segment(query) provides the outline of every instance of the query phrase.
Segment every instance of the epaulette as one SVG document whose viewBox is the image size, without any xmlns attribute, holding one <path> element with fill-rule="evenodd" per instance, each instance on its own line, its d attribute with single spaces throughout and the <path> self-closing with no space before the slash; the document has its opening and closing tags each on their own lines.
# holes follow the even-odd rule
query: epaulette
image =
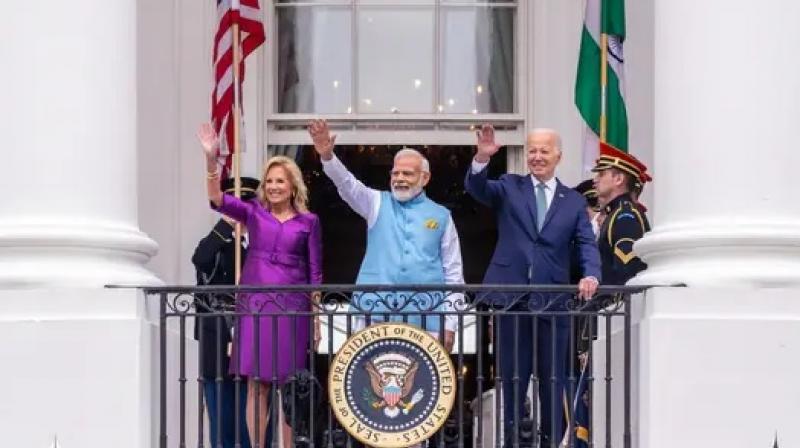
<svg viewBox="0 0 800 448">
<path fill-rule="evenodd" d="M 641 227 L 643 233 L 646 231 L 645 222 L 640 212 L 631 201 L 625 201 L 621 202 L 617 208 L 611 212 L 607 234 L 608 243 L 613 246 L 614 245 L 612 239 L 614 224 L 621 220 L 632 219 L 637 221 Z"/>
</svg>

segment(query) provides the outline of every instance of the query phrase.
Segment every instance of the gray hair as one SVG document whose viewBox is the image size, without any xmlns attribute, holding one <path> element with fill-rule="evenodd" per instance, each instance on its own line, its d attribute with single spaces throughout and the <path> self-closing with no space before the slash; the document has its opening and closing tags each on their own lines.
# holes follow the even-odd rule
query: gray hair
<svg viewBox="0 0 800 448">
<path fill-rule="evenodd" d="M 419 158 L 421 161 L 421 171 L 423 172 L 430 173 L 430 166 L 429 162 L 422 153 L 415 149 L 406 147 L 404 147 L 394 155 L 394 162 L 396 162 L 399 158 L 411 156 Z"/>
<path fill-rule="evenodd" d="M 557 150 L 561 151 L 562 147 L 562 141 L 559 133 L 555 130 L 551 128 L 534 128 L 528 133 L 527 138 L 529 138 L 535 134 L 548 134 L 552 135 L 554 140 L 555 146 Z"/>
</svg>

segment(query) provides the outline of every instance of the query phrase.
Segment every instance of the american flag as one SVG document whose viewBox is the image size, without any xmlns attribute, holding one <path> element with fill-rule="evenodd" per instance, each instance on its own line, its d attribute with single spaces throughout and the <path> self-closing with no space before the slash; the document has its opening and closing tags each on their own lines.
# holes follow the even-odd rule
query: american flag
<svg viewBox="0 0 800 448">
<path fill-rule="evenodd" d="M 213 51 L 214 87 L 212 94 L 212 107 L 211 116 L 214 127 L 220 138 L 219 162 L 223 167 L 223 178 L 231 173 L 231 155 L 234 149 L 233 132 L 234 116 L 234 108 L 233 39 L 233 25 L 237 22 L 239 26 L 240 58 L 239 83 L 237 87 L 240 94 L 244 76 L 244 59 L 265 41 L 264 27 L 261 21 L 258 0 L 217 0 L 218 27 L 215 35 Z M 238 99 L 241 103 L 241 94 Z"/>
</svg>

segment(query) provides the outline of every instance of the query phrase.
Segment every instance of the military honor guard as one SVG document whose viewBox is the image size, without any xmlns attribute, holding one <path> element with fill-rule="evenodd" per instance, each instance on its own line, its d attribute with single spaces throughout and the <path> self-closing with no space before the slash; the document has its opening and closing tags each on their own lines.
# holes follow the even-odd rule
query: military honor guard
<svg viewBox="0 0 800 448">
<path fill-rule="evenodd" d="M 594 179 L 582 182 L 574 189 L 584 195 L 589 205 L 587 209 L 597 236 L 602 265 L 603 283 L 610 285 L 623 285 L 647 266 L 633 252 L 633 244 L 650 228 L 645 214 L 646 208 L 637 201 L 645 183 L 652 180 L 645 166 L 633 156 L 601 142 L 599 157 L 596 162 Z M 578 381 L 572 405 L 574 421 L 568 423 L 573 429 L 576 448 L 587 448 L 590 440 L 589 419 L 590 396 L 587 379 L 589 374 L 587 363 L 592 341 L 596 336 L 596 318 L 577 318 L 575 341 L 577 358 L 574 363 L 576 377 Z M 570 442 L 565 436 L 564 443 Z"/>
<path fill-rule="evenodd" d="M 222 318 L 198 317 L 195 327 L 195 339 L 199 341 L 199 349 L 202 360 L 200 374 L 203 381 L 204 400 L 209 419 L 209 431 L 211 444 L 215 446 L 220 442 L 224 448 L 234 447 L 236 437 L 235 406 L 236 387 L 229 371 L 230 358 L 228 348 L 232 340 L 231 335 L 232 322 Z M 235 221 L 223 215 L 214 227 L 198 244 L 192 257 L 192 262 L 195 268 L 198 285 L 235 285 Z M 221 295 L 199 294 L 195 302 L 197 315 L 216 312 L 233 307 L 233 297 Z M 245 417 L 246 396 L 247 392 L 246 385 L 243 381 L 239 388 L 239 440 L 243 448 L 250 448 Z M 241 179 L 241 195 L 244 200 L 252 199 L 259 184 L 259 180 L 245 177 Z M 233 177 L 222 181 L 221 187 L 224 192 L 234 194 Z M 242 259 L 246 253 L 246 247 L 242 247 Z M 221 383 L 216 381 L 217 377 L 222 378 Z"/>
<path fill-rule="evenodd" d="M 606 144 L 601 144 L 600 155 L 594 168 L 594 185 L 600 206 L 605 217 L 598 236 L 598 243 L 601 257 L 603 283 L 610 285 L 624 285 L 639 272 L 645 269 L 646 265 L 634 252 L 633 244 L 651 229 L 643 208 L 637 201 L 638 195 L 646 182 L 653 181 L 647 171 L 647 167 L 632 155 Z"/>
</svg>

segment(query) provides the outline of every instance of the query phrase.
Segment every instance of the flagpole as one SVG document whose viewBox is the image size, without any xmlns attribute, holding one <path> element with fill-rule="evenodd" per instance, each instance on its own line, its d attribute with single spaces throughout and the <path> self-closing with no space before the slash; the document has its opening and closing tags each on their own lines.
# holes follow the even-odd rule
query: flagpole
<svg viewBox="0 0 800 448">
<path fill-rule="evenodd" d="M 601 33 L 601 104 L 600 127 L 600 142 L 605 143 L 607 142 L 607 106 L 608 60 L 608 33 Z M 601 1 L 601 11 L 602 9 L 602 0 Z M 602 27 L 602 18 L 601 20 L 601 29 Z"/>
<path fill-rule="evenodd" d="M 239 73 L 241 57 L 238 20 L 234 20 L 232 28 L 233 37 L 232 41 L 233 59 L 232 63 L 233 73 L 233 90 L 234 94 L 233 115 L 233 132 L 232 165 L 234 180 L 234 194 L 237 199 L 241 197 L 240 149 L 240 104 L 241 100 L 239 86 L 240 73 Z M 239 285 L 241 273 L 241 265 L 242 253 L 241 248 L 242 232 L 241 223 L 236 220 L 235 229 L 235 285 Z M 234 0 L 234 4 L 239 3 Z"/>
</svg>

